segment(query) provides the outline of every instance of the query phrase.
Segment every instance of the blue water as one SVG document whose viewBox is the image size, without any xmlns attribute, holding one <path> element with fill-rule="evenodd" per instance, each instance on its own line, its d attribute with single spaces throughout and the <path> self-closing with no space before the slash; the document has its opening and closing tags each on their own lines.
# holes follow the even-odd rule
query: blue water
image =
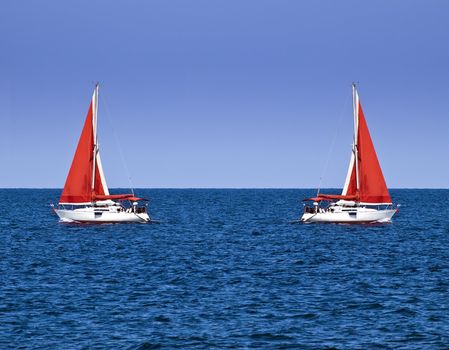
<svg viewBox="0 0 449 350">
<path fill-rule="evenodd" d="M 67 349 L 173 349 L 217 349 L 236 348 L 273 349 L 449 349 L 449 190 L 392 190 L 392 197 L 403 206 L 392 224 L 371 226 L 291 224 L 300 215 L 300 199 L 314 193 L 307 190 L 140 190 L 139 194 L 151 198 L 150 214 L 162 224 L 82 225 L 61 224 L 47 205 L 58 200 L 59 190 L 0 190 L 0 348 Z"/>
</svg>

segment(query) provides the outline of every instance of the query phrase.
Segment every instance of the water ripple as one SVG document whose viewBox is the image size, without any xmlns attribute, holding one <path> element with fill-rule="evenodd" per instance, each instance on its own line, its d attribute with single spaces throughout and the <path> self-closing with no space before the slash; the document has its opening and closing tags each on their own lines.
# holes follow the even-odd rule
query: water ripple
<svg viewBox="0 0 449 350">
<path fill-rule="evenodd" d="M 159 225 L 71 225 L 58 223 L 47 205 L 58 200 L 59 190 L 0 190 L 2 196 L 0 228 L 0 348 L 91 349 L 117 348 L 130 349 L 229 349 L 235 348 L 324 349 L 446 349 L 449 343 L 449 263 L 449 226 L 447 222 L 449 207 L 433 205 L 448 202 L 449 190 L 398 190 L 392 192 L 394 200 L 403 204 L 400 212 L 391 225 L 310 225 L 290 224 L 299 217 L 298 199 L 310 195 L 310 191 L 294 190 L 143 190 L 138 192 L 152 199 L 151 215 L 163 222 Z"/>
</svg>

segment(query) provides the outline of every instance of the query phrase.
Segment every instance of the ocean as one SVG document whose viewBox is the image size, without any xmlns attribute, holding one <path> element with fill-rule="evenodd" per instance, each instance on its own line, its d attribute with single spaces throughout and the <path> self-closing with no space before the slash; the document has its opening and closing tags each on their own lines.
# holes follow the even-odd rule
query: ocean
<svg viewBox="0 0 449 350">
<path fill-rule="evenodd" d="M 253 189 L 139 189 L 136 194 L 150 198 L 150 214 L 159 224 L 80 225 L 59 223 L 48 204 L 57 202 L 61 190 L 2 189 L 0 208 L 0 349 L 285 349 L 449 349 L 449 190 L 391 190 L 393 201 L 402 205 L 392 224 L 372 225 L 300 224 L 291 222 L 298 219 L 302 211 L 301 199 L 314 194 L 313 190 Z"/>
</svg>

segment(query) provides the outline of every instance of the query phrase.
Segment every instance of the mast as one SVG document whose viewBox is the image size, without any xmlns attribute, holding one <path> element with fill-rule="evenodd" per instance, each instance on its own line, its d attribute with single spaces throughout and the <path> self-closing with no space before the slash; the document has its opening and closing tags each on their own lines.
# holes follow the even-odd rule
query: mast
<svg viewBox="0 0 449 350">
<path fill-rule="evenodd" d="M 92 120 L 93 126 L 93 152 L 92 173 L 92 187 L 91 185 L 92 192 L 94 192 L 95 186 L 95 174 L 97 155 L 98 151 L 97 134 L 97 121 L 98 103 L 99 83 L 97 83 L 95 87 L 93 98 L 93 116 Z"/>
<path fill-rule="evenodd" d="M 368 127 L 359 98 L 356 83 L 352 84 L 353 101 L 354 123 L 354 135 L 351 156 L 345 183 L 341 195 L 324 195 L 320 194 L 321 197 L 331 199 L 349 199 L 354 200 L 360 204 L 378 205 L 391 204 L 391 199 L 370 134 Z"/>
<path fill-rule="evenodd" d="M 359 192 L 360 186 L 359 179 L 358 158 L 358 113 L 359 105 L 358 96 L 355 83 L 352 84 L 353 102 L 354 124 L 354 139 L 353 143 L 354 147 L 353 150 L 355 163 L 356 183 L 357 192 Z"/>
</svg>

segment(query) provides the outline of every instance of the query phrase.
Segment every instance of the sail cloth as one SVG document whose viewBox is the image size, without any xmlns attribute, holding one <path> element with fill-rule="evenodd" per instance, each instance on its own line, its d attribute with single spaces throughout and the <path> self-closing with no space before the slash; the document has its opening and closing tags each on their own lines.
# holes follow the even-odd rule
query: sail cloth
<svg viewBox="0 0 449 350">
<path fill-rule="evenodd" d="M 358 108 L 358 159 L 359 193 L 359 198 L 360 202 L 373 203 L 391 204 L 392 202 L 375 150 L 364 115 L 360 102 L 359 101 Z"/>
<path fill-rule="evenodd" d="M 324 194 L 320 194 L 316 197 L 313 197 L 304 199 L 303 201 L 315 201 L 313 202 L 329 201 L 342 200 L 353 201 L 358 200 L 358 196 L 354 195 L 338 195 Z"/>
<path fill-rule="evenodd" d="M 100 156 L 98 150 L 98 146 L 96 132 L 98 100 L 98 84 L 94 91 L 81 135 L 78 144 L 64 187 L 60 200 L 60 204 L 89 204 L 93 202 L 96 196 L 108 196 L 109 192 L 103 172 Z"/>
<path fill-rule="evenodd" d="M 117 194 L 115 195 L 97 195 L 93 196 L 93 199 L 96 200 L 133 200 L 133 198 L 135 198 L 133 194 Z"/>
<path fill-rule="evenodd" d="M 129 194 L 125 194 L 107 195 L 97 195 L 93 198 L 98 201 L 108 200 L 127 201 L 135 202 L 138 201 L 148 201 L 148 199 L 137 197 L 133 194 Z"/>
<path fill-rule="evenodd" d="M 354 120 L 355 134 L 352 154 L 344 187 L 341 196 L 329 195 L 319 195 L 323 200 L 335 198 L 336 199 L 354 199 L 358 202 L 366 204 L 392 204 L 390 195 L 381 169 L 362 108 L 355 85 L 353 86 L 354 108 Z"/>
</svg>

